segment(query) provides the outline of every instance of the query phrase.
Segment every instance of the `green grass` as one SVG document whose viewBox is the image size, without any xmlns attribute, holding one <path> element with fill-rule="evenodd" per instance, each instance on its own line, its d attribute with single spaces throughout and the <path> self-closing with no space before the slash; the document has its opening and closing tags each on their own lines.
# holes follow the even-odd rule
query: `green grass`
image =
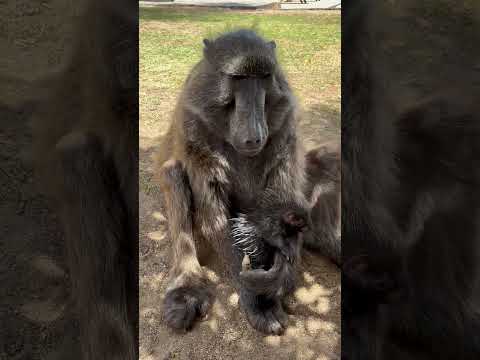
<svg viewBox="0 0 480 360">
<path fill-rule="evenodd" d="M 319 90 L 330 85 L 339 85 L 340 73 L 339 61 L 340 57 L 340 13 L 321 13 L 281 14 L 269 12 L 252 12 L 205 10 L 187 10 L 154 8 L 140 8 L 141 29 L 140 36 L 140 53 L 141 81 L 147 86 L 152 85 L 168 91 L 175 91 L 180 87 L 192 65 L 201 58 L 202 50 L 202 38 L 214 36 L 228 29 L 242 27 L 254 27 L 266 38 L 276 40 L 279 59 L 285 71 L 294 78 L 302 74 L 313 73 L 314 86 Z M 309 83 L 313 82 L 309 75 Z"/>
</svg>

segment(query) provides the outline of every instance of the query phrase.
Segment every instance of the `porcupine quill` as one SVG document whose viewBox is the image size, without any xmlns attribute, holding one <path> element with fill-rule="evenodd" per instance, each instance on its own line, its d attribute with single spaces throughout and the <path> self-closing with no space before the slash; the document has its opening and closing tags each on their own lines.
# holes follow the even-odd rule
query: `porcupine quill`
<svg viewBox="0 0 480 360">
<path fill-rule="evenodd" d="M 230 219 L 232 224 L 231 228 L 231 232 L 233 240 L 233 246 L 244 254 L 242 262 L 242 270 L 244 271 L 257 268 L 262 268 L 266 265 L 262 263 L 262 256 L 264 252 L 264 243 L 258 236 L 255 226 L 249 222 L 245 214 L 238 214 L 238 217 Z"/>
</svg>

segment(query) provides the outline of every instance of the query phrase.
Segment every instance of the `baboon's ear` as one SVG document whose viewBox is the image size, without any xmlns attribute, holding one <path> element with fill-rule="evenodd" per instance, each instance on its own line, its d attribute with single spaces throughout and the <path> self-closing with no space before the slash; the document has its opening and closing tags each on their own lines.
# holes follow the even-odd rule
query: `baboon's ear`
<svg viewBox="0 0 480 360">
<path fill-rule="evenodd" d="M 211 58 L 211 56 L 214 47 L 212 41 L 208 39 L 203 39 L 204 48 L 203 50 L 204 56 L 207 60 Z"/>
<path fill-rule="evenodd" d="M 276 44 L 275 41 L 270 41 L 268 44 L 268 45 L 272 51 L 273 50 L 276 48 Z"/>
<path fill-rule="evenodd" d="M 211 42 L 211 41 L 205 38 L 204 40 L 203 38 L 203 43 L 205 47 L 204 49 L 206 49 L 210 47 L 212 43 Z"/>
</svg>

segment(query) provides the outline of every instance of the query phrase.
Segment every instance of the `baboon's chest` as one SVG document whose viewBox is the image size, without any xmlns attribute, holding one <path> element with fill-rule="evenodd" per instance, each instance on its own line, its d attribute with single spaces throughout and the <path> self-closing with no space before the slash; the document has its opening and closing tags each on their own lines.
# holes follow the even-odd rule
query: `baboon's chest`
<svg viewBox="0 0 480 360">
<path fill-rule="evenodd" d="M 230 179 L 231 186 L 230 191 L 230 201 L 233 207 L 238 211 L 243 211 L 247 208 L 254 207 L 260 193 L 265 189 L 267 176 L 266 174 L 266 170 L 254 163 L 243 162 L 245 163 L 234 164 L 236 165 L 231 174 Z"/>
</svg>

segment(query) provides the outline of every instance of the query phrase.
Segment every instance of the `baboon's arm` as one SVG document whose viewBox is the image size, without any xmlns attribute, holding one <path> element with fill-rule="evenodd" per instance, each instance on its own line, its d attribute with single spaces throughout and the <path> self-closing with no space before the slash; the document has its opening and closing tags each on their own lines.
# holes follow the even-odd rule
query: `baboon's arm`
<svg viewBox="0 0 480 360">
<path fill-rule="evenodd" d="M 218 254 L 224 255 L 228 247 L 225 240 L 230 236 L 230 229 L 228 221 L 229 217 L 229 202 L 228 197 L 230 184 L 228 180 L 227 173 L 229 169 L 227 160 L 219 156 L 212 155 L 207 162 L 196 161 L 187 163 L 187 171 L 191 184 L 194 201 L 194 227 L 213 247 Z"/>
<path fill-rule="evenodd" d="M 279 233 L 278 225 L 282 223 L 283 216 L 288 214 L 283 211 L 291 212 L 295 215 L 305 219 L 309 224 L 308 213 L 309 205 L 303 193 L 305 179 L 303 158 L 299 157 L 296 147 L 292 146 L 290 150 L 270 171 L 268 175 L 266 188 L 260 198 L 261 202 L 259 206 L 270 210 L 265 212 L 266 219 L 260 222 L 258 231 L 266 238 L 271 234 Z"/>
<path fill-rule="evenodd" d="M 164 319 L 169 326 L 175 329 L 185 330 L 191 327 L 195 319 L 206 314 L 210 305 L 211 294 L 209 290 L 208 282 L 201 268 L 197 255 L 197 250 L 193 233 L 192 222 L 193 211 L 192 194 L 188 176 L 182 163 L 175 160 L 169 160 L 163 164 L 159 172 L 160 185 L 163 191 L 165 202 L 165 207 L 169 223 L 169 230 L 172 242 L 173 252 L 173 266 L 171 275 L 172 279 L 167 290 L 163 305 Z"/>
<path fill-rule="evenodd" d="M 197 253 L 193 237 L 192 218 L 193 214 L 192 209 L 192 194 L 187 173 L 185 171 L 183 165 L 180 161 L 168 160 L 160 169 L 159 176 L 160 184 L 164 197 L 166 211 L 169 224 L 169 230 L 173 246 L 174 263 L 173 272 L 175 276 L 187 273 L 191 275 L 194 273 L 200 273 L 200 265 L 198 262 Z"/>
</svg>

